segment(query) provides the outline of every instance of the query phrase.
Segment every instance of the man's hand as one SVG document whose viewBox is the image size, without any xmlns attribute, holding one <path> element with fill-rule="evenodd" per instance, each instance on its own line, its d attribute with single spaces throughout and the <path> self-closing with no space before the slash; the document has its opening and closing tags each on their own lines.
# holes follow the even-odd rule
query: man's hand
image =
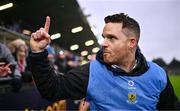
<svg viewBox="0 0 180 111">
<path fill-rule="evenodd" d="M 30 41 L 30 46 L 32 51 L 34 52 L 38 52 L 44 50 L 46 47 L 50 42 L 50 35 L 48 34 L 50 25 L 50 17 L 48 16 L 47 15 L 45 24 L 44 28 L 40 28 L 40 29 L 33 33 L 32 33 Z"/>
<path fill-rule="evenodd" d="M 10 64 L 4 65 L 2 64 L 4 63 L 0 63 L 1 64 L 0 69 L 0 77 L 2 77 L 7 76 L 7 75 L 12 73 L 10 67 L 9 68 Z"/>
</svg>

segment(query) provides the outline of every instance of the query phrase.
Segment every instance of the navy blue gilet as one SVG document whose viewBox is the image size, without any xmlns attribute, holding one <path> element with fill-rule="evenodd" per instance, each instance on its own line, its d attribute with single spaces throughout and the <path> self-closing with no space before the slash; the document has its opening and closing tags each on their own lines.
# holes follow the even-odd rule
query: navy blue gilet
<svg viewBox="0 0 180 111">
<path fill-rule="evenodd" d="M 166 86 L 167 82 L 167 79 L 165 71 L 160 67 L 156 64 L 151 62 L 147 62 L 147 63 L 149 67 L 148 71 L 147 71 L 139 76 L 122 76 L 111 71 L 107 69 L 105 65 L 95 60 L 90 63 L 90 72 L 88 85 L 87 92 L 87 98 L 90 103 L 90 110 L 117 110 L 149 110 L 156 110 L 156 105 L 157 105 L 160 94 Z"/>
</svg>

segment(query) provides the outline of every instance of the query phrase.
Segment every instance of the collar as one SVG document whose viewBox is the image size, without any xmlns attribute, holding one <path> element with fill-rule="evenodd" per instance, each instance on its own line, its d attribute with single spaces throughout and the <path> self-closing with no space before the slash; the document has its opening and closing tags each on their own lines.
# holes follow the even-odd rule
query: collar
<svg viewBox="0 0 180 111">
<path fill-rule="evenodd" d="M 121 69 L 120 66 L 113 64 L 115 65 L 111 65 L 111 67 L 117 69 Z M 137 60 L 135 60 L 135 63 L 132 69 L 133 71 L 137 66 Z"/>
<path fill-rule="evenodd" d="M 115 65 L 109 65 L 104 62 L 103 57 L 103 52 L 101 49 L 97 54 L 96 59 L 101 63 L 105 65 L 106 65 L 107 68 L 113 72 L 114 72 L 114 74 L 129 76 L 138 76 L 146 72 L 149 68 L 148 66 L 145 58 L 141 52 L 139 48 L 137 48 L 136 55 L 135 54 L 136 63 L 133 68 L 130 72 L 127 72 L 120 68 L 119 66 Z"/>
</svg>

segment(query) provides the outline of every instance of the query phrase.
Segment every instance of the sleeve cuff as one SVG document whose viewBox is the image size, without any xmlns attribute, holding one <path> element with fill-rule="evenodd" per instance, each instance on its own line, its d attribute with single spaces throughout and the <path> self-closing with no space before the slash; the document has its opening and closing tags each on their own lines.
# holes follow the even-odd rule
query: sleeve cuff
<svg viewBox="0 0 180 111">
<path fill-rule="evenodd" d="M 30 61 L 35 61 L 40 60 L 47 59 L 48 53 L 48 52 L 45 48 L 45 50 L 38 52 L 30 52 L 29 55 Z"/>
</svg>

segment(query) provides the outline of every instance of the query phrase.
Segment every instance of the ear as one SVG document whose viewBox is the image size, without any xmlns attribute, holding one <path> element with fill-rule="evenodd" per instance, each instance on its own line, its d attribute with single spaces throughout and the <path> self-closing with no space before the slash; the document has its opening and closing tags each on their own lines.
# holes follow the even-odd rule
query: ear
<svg viewBox="0 0 180 111">
<path fill-rule="evenodd" d="M 134 48 L 137 44 L 137 39 L 134 37 L 130 37 L 129 40 L 129 46 L 130 48 Z"/>
</svg>

